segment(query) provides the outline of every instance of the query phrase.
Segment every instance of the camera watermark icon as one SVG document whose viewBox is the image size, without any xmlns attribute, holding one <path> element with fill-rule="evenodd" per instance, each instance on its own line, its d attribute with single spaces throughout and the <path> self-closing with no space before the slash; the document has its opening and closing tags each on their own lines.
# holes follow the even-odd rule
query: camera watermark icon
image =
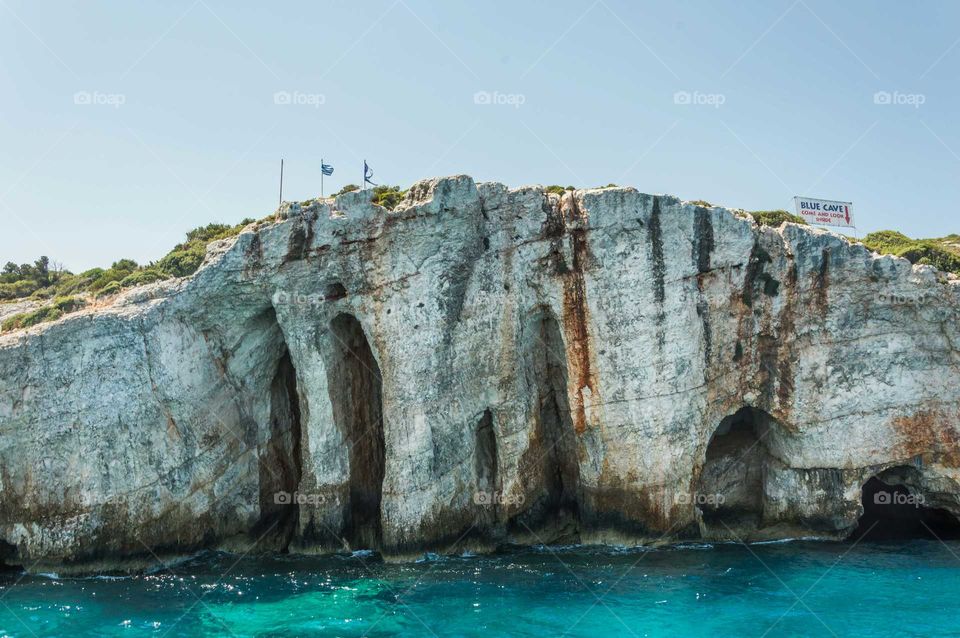
<svg viewBox="0 0 960 638">
<path fill-rule="evenodd" d="M 683 90 L 673 93 L 673 102 L 677 105 L 681 105 L 710 106 L 714 108 L 720 108 L 726 101 L 725 95 L 721 93 L 705 93 L 698 91 L 692 92 Z"/>
<path fill-rule="evenodd" d="M 521 494 L 506 494 L 501 491 L 478 491 L 474 493 L 473 500 L 475 504 L 483 506 L 506 505 L 522 505 L 525 501 L 525 497 Z"/>
<path fill-rule="evenodd" d="M 675 497 L 675 502 L 680 505 L 687 505 L 691 504 L 699 506 L 703 505 L 716 507 L 724 505 L 726 499 L 724 495 L 720 493 L 711 494 L 691 493 L 678 493 Z"/>
<path fill-rule="evenodd" d="M 890 92 L 881 90 L 873 93 L 873 104 L 880 105 L 911 106 L 918 108 L 925 103 L 926 99 L 925 94 L 919 93 L 904 93 L 897 91 Z"/>
<path fill-rule="evenodd" d="M 916 494 L 897 492 L 878 491 L 874 495 L 874 503 L 877 505 L 907 505 L 917 507 L 925 505 L 925 497 L 921 494 Z"/>
<path fill-rule="evenodd" d="M 106 93 L 98 91 L 89 91 L 84 90 L 74 93 L 73 98 L 74 105 L 110 106 L 114 108 L 118 108 L 126 102 L 125 94 L 119 93 Z"/>
<path fill-rule="evenodd" d="M 935 298 L 934 295 L 922 293 L 916 294 L 884 293 L 879 293 L 876 298 L 876 301 L 881 304 L 892 305 L 922 305 L 930 302 Z"/>
<path fill-rule="evenodd" d="M 299 306 L 318 306 L 326 299 L 323 295 L 316 293 L 304 293 L 279 290 L 272 295 L 272 301 L 275 307 L 284 305 Z"/>
<path fill-rule="evenodd" d="M 914 494 L 898 492 L 889 492 L 880 490 L 874 494 L 874 504 L 879 505 L 896 505 L 900 506 L 905 505 L 916 507 L 920 507 L 925 505 L 925 497 L 921 494 Z"/>
<path fill-rule="evenodd" d="M 482 90 L 474 93 L 473 98 L 474 103 L 478 105 L 510 106 L 518 108 L 527 102 L 524 94 L 516 93 L 502 93 L 498 91 L 488 91 Z"/>
<path fill-rule="evenodd" d="M 325 103 L 326 99 L 324 94 L 314 93 L 306 93 L 298 91 L 278 91 L 273 94 L 273 98 L 274 104 L 279 105 L 310 106 L 317 108 Z"/>
<path fill-rule="evenodd" d="M 274 504 L 279 505 L 310 505 L 317 506 L 326 503 L 326 498 L 323 494 L 309 493 L 279 491 L 274 493 Z"/>
</svg>

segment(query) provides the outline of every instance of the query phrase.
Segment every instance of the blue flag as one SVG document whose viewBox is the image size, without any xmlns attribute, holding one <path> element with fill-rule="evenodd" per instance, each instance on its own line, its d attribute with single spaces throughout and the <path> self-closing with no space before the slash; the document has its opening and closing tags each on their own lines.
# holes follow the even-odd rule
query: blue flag
<svg viewBox="0 0 960 638">
<path fill-rule="evenodd" d="M 364 159 L 364 182 L 374 186 L 378 185 L 371 181 L 371 179 L 373 176 L 373 172 L 370 168 Z"/>
<path fill-rule="evenodd" d="M 321 168 L 323 175 L 327 176 L 331 176 L 334 171 L 333 165 L 324 164 L 321 159 Z"/>
</svg>

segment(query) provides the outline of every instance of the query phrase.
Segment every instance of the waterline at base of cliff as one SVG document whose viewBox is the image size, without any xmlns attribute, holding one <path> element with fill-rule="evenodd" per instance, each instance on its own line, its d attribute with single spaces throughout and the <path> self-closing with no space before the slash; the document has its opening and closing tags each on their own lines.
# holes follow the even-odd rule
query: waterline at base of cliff
<svg viewBox="0 0 960 638">
<path fill-rule="evenodd" d="M 282 636 L 516 636 L 520 635 L 637 636 L 794 635 L 926 636 L 960 624 L 960 609 L 954 603 L 960 591 L 960 543 L 920 540 L 894 543 L 819 543 L 803 541 L 749 545 L 700 543 L 649 550 L 578 547 L 535 547 L 488 556 L 426 557 L 417 563 L 387 564 L 368 554 L 316 557 L 277 556 L 254 558 L 217 552 L 152 574 L 124 577 L 59 578 L 52 575 L 7 575 L 3 583 L 0 633 L 11 636 Z"/>
</svg>

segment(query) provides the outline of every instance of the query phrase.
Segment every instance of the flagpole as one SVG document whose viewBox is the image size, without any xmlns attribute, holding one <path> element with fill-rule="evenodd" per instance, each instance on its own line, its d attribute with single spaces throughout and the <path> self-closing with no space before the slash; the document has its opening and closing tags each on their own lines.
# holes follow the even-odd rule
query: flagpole
<svg viewBox="0 0 960 638">
<path fill-rule="evenodd" d="M 283 173 L 283 164 L 284 160 L 281 158 L 280 182 L 279 197 L 279 203 L 278 207 L 277 216 L 279 217 L 280 212 L 280 208 L 282 205 L 282 195 Z"/>
<path fill-rule="evenodd" d="M 321 156 L 321 199 L 323 199 L 324 187 L 323 189 L 324 176 L 324 172 L 323 168 L 324 166 L 323 159 Z"/>
</svg>

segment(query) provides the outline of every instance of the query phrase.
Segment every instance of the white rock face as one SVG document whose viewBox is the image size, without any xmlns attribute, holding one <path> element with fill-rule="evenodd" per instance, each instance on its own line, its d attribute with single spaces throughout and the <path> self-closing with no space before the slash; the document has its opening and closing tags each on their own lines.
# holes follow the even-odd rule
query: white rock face
<svg viewBox="0 0 960 638">
<path fill-rule="evenodd" d="M 372 546 L 388 555 L 489 546 L 506 541 L 645 542 L 703 537 L 845 536 L 857 526 L 864 481 L 894 467 L 907 486 L 941 508 L 960 514 L 960 298 L 957 281 L 927 267 L 876 255 L 829 232 L 788 224 L 772 230 L 722 208 L 703 208 L 625 188 L 576 191 L 559 198 L 536 187 L 514 189 L 461 176 L 419 182 L 394 212 L 369 204 L 367 192 L 285 209 L 282 222 L 250 226 L 239 237 L 212 245 L 204 266 L 191 278 L 137 288 L 106 309 L 79 311 L 56 322 L 0 336 L 0 532 L 5 560 L 34 570 L 134 566 L 207 547 L 284 549 L 309 552 Z"/>
</svg>

